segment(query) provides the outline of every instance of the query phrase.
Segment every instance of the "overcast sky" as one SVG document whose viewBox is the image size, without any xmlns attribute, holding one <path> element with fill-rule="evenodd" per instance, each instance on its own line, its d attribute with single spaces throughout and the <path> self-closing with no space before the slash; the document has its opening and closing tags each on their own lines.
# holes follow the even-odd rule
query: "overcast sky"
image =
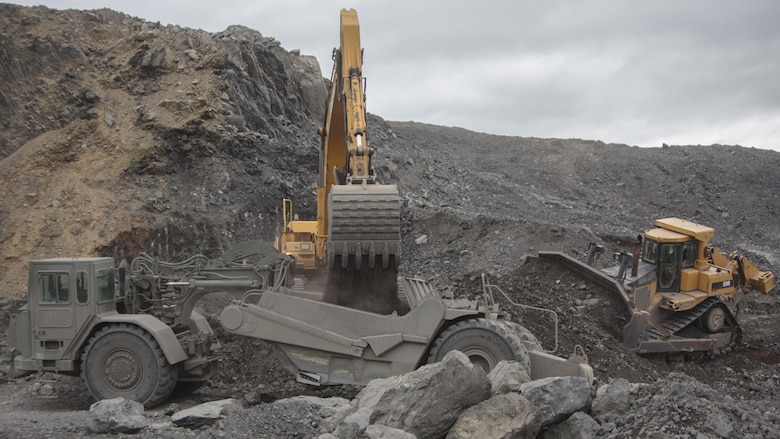
<svg viewBox="0 0 780 439">
<path fill-rule="evenodd" d="M 388 120 L 415 121 L 512 136 L 578 138 L 653 147 L 668 144 L 734 144 L 780 150 L 780 1 L 686 0 L 625 1 L 621 0 L 517 1 L 399 0 L 348 1 L 326 0 L 136 0 L 124 2 L 89 0 L 10 0 L 21 5 L 43 4 L 56 8 L 92 9 L 106 7 L 146 19 L 216 32 L 238 23 L 277 39 L 284 48 L 318 57 L 324 76 L 330 76 L 332 47 L 339 45 L 339 8 L 356 8 L 360 20 L 367 93 L 367 110 Z"/>
</svg>

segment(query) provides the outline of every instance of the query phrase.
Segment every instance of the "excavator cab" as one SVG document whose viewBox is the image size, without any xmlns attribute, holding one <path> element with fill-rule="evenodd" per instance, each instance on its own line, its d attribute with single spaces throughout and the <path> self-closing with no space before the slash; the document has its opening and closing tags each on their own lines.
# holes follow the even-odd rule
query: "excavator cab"
<svg viewBox="0 0 780 439">
<path fill-rule="evenodd" d="M 303 221 L 297 220 L 293 212 L 292 200 L 284 198 L 283 201 L 283 232 L 276 238 L 274 248 L 281 253 L 287 254 L 295 259 L 295 270 L 313 270 L 317 268 L 316 253 L 316 233 L 317 221 Z"/>
</svg>

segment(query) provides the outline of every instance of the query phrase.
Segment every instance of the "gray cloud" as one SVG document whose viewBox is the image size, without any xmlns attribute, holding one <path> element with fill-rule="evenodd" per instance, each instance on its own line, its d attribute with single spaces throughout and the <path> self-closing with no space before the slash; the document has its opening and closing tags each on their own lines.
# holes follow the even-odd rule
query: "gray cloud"
<svg viewBox="0 0 780 439">
<path fill-rule="evenodd" d="M 81 0 L 38 0 L 28 2 L 83 9 L 111 7 L 148 20 L 219 31 L 231 24 L 242 24 L 279 40 L 285 48 L 317 56 L 325 76 L 331 74 L 331 49 L 338 44 L 338 9 L 355 6 L 359 14 L 365 58 L 364 72 L 368 80 L 368 111 L 391 120 L 412 120 L 505 135 L 594 139 L 643 146 L 722 143 L 780 149 L 780 57 L 780 1 L 666 1 L 500 1 L 466 2 L 405 0 L 361 2 L 306 0 L 283 2 L 266 0 L 209 2 L 202 0 L 153 2 L 144 0 L 118 5 L 112 2 Z"/>
</svg>

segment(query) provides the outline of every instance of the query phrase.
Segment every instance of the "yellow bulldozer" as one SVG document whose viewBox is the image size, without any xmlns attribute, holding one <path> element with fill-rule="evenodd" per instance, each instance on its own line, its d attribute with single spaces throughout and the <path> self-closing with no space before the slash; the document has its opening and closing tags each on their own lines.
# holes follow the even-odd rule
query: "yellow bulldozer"
<svg viewBox="0 0 780 439">
<path fill-rule="evenodd" d="M 624 345 L 636 353 L 702 352 L 711 357 L 727 353 L 735 349 L 741 341 L 742 331 L 737 319 L 738 306 L 749 292 L 756 290 L 766 294 L 775 289 L 776 281 L 772 272 L 760 270 L 744 256 L 735 251 L 725 255 L 710 244 L 715 229 L 678 218 L 664 218 L 653 221 L 654 227 L 639 235 L 632 253 L 623 252 L 615 255 L 618 264 L 601 270 L 592 265 L 604 247 L 590 244 L 585 262 L 559 252 L 539 252 L 539 258 L 559 261 L 581 275 L 614 292 L 624 301 L 631 316 L 630 322 L 623 328 Z"/>
</svg>

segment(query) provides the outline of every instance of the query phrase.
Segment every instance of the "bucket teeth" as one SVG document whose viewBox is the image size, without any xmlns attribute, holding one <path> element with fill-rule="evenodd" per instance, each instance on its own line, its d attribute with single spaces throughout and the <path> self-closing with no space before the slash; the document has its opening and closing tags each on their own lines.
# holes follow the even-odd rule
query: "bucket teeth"
<svg viewBox="0 0 780 439">
<path fill-rule="evenodd" d="M 354 269 L 362 269 L 362 258 L 367 255 L 368 267 L 372 269 L 377 256 L 381 255 L 382 268 L 387 268 L 392 257 L 398 265 L 400 253 L 400 199 L 396 185 L 372 185 L 338 185 L 332 187 L 329 197 L 328 220 L 328 239 L 329 253 L 341 257 L 343 269 L 347 260 L 355 261 Z"/>
</svg>

